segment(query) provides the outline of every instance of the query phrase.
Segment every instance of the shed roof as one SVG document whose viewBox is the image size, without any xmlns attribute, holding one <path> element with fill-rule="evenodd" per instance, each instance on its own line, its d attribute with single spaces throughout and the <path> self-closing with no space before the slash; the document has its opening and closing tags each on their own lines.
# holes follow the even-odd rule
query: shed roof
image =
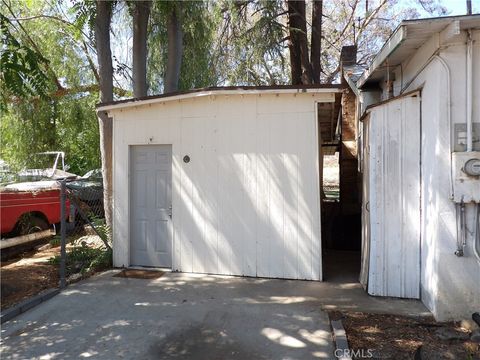
<svg viewBox="0 0 480 360">
<path fill-rule="evenodd" d="M 320 93 L 328 92 L 341 93 L 341 85 L 337 84 L 321 84 L 319 85 L 284 85 L 262 86 L 239 86 L 217 87 L 211 87 L 196 89 L 185 91 L 168 93 L 143 97 L 137 98 L 133 98 L 97 104 L 97 111 L 105 111 L 165 101 L 177 100 L 197 97 L 214 95 L 247 94 L 276 93 Z"/>
<path fill-rule="evenodd" d="M 399 65 L 406 59 L 414 54 L 432 35 L 441 31 L 454 22 L 458 22 L 458 27 L 460 30 L 473 29 L 480 29 L 480 13 L 475 15 L 453 16 L 411 20 L 403 20 L 384 45 L 381 50 L 375 57 L 370 65 L 356 82 L 356 87 L 361 88 L 367 84 L 381 80 L 384 76 L 386 67 L 394 68 Z"/>
</svg>

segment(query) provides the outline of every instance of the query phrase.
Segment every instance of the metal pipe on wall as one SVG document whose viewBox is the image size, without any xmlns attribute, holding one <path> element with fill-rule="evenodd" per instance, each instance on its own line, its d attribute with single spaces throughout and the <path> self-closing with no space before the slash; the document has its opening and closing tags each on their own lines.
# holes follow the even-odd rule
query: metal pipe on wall
<svg viewBox="0 0 480 360">
<path fill-rule="evenodd" d="M 473 151 L 472 121 L 473 101 L 473 75 L 472 71 L 473 61 L 473 41 L 471 31 L 469 28 L 467 31 L 467 43 L 466 62 L 467 60 L 466 69 L 466 116 L 467 138 L 467 146 L 466 151 L 469 152 Z"/>
<path fill-rule="evenodd" d="M 474 220 L 475 220 L 476 225 L 475 225 L 473 249 L 474 254 L 477 259 L 477 260 L 480 264 L 480 204 L 476 204 L 476 215 Z"/>
<path fill-rule="evenodd" d="M 452 131 L 453 127 L 452 120 L 453 122 L 452 115 L 452 106 L 451 83 L 450 85 L 451 78 L 451 74 L 450 69 L 446 61 L 436 53 L 432 58 L 432 60 L 436 59 L 440 63 L 444 69 L 446 74 L 447 88 L 447 109 L 448 107 L 447 114 L 447 119 L 449 130 L 449 146 L 450 168 L 450 197 L 453 198 L 454 191 L 453 170 L 453 166 L 452 153 L 453 149 L 452 138 Z"/>
<path fill-rule="evenodd" d="M 454 199 L 453 198 L 454 191 L 453 172 L 453 166 L 452 153 L 453 149 L 452 134 L 453 125 L 452 123 L 453 119 L 452 114 L 452 105 L 451 84 L 451 72 L 449 67 L 446 61 L 439 54 L 439 48 L 428 60 L 408 83 L 402 88 L 400 93 L 404 93 L 409 87 L 417 78 L 427 67 L 433 60 L 437 60 L 445 70 L 446 79 L 447 103 L 447 124 L 448 122 L 450 136 L 449 137 L 450 168 L 449 181 L 450 179 L 450 198 Z"/>
<path fill-rule="evenodd" d="M 466 241 L 467 236 L 466 215 L 466 209 L 465 204 L 462 199 L 462 201 L 460 204 L 456 204 L 457 222 L 457 249 L 454 254 L 459 257 L 463 257 L 465 253 Z"/>
</svg>

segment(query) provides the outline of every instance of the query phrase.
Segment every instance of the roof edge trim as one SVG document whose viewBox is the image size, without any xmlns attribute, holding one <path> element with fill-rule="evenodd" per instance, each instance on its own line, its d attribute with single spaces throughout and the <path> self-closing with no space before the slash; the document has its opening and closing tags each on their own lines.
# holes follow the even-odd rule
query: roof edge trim
<svg viewBox="0 0 480 360">
<path fill-rule="evenodd" d="M 359 79 L 356 84 L 357 88 L 361 88 L 366 82 L 370 76 L 377 69 L 384 63 L 388 58 L 402 43 L 407 37 L 407 26 L 402 22 L 389 39 L 385 43 L 379 53 L 376 55 L 368 69 L 363 73 Z"/>
<path fill-rule="evenodd" d="M 377 107 L 402 98 L 409 97 L 421 96 L 422 94 L 423 86 L 420 87 L 392 98 L 375 103 L 368 106 L 367 107 L 362 115 L 359 120 L 363 122 L 365 118 L 371 111 L 373 109 Z"/>
<path fill-rule="evenodd" d="M 358 98 L 360 95 L 360 91 L 357 87 L 355 83 L 348 74 L 344 72 L 343 76 L 345 80 L 349 86 L 350 88 L 355 94 Z"/>
<path fill-rule="evenodd" d="M 102 111 L 107 111 L 151 104 L 161 102 L 166 102 L 186 99 L 200 97 L 220 95 L 244 95 L 267 94 L 291 94 L 314 93 L 340 93 L 342 90 L 340 85 L 327 85 L 325 86 L 310 86 L 294 87 L 290 86 L 278 87 L 254 87 L 214 88 L 201 89 L 184 92 L 158 95 L 142 98 L 127 99 L 109 103 L 101 103 L 97 105 L 97 112 Z"/>
</svg>

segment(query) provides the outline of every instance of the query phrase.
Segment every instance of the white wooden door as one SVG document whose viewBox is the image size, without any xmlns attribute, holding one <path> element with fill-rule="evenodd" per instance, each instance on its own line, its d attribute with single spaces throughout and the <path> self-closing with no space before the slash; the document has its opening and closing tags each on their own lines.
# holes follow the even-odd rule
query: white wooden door
<svg viewBox="0 0 480 360">
<path fill-rule="evenodd" d="M 172 193 L 171 189 L 172 175 L 172 150 L 171 145 L 148 145 L 144 146 L 132 146 L 130 152 L 131 185 L 130 212 L 130 265 L 164 267 L 172 267 L 172 241 L 171 218 Z"/>
<path fill-rule="evenodd" d="M 369 240 L 364 250 L 368 252 L 368 293 L 374 295 L 408 298 L 419 298 L 420 294 L 420 176 L 420 130 L 420 96 L 417 94 L 390 101 L 371 109 L 367 127 L 368 139 L 367 167 L 368 173 L 366 177 L 367 185 L 365 203 L 367 214 L 363 219 L 370 222 L 364 233 Z"/>
</svg>

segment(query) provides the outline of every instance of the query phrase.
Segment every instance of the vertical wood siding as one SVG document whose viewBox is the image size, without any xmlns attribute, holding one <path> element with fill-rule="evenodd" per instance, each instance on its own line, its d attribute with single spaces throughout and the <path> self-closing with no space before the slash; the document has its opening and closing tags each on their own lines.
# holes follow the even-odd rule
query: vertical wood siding
<svg viewBox="0 0 480 360">
<path fill-rule="evenodd" d="M 419 298 L 420 280 L 420 96 L 413 96 L 392 101 L 372 109 L 367 123 L 369 155 L 368 164 L 364 169 L 370 173 L 365 177 L 368 181 L 367 197 L 369 202 L 370 242 L 364 249 L 369 248 L 369 262 L 368 293 L 375 295 L 409 298 Z"/>
<path fill-rule="evenodd" d="M 369 127 L 370 116 L 368 113 L 363 121 L 362 132 L 363 138 L 361 144 L 363 150 L 358 152 L 362 154 L 361 160 L 363 164 L 362 169 L 363 173 L 362 186 L 362 233 L 361 256 L 361 268 L 359 280 L 365 290 L 367 290 L 367 287 L 369 275 L 370 249 L 370 214 L 371 208 L 369 191 L 370 177 L 370 146 Z"/>
<path fill-rule="evenodd" d="M 318 101 L 330 102 L 334 100 L 333 94 L 322 94 L 283 94 L 212 96 L 140 106 L 134 110 L 114 110 L 114 261 L 116 266 L 129 265 L 128 242 L 128 195 L 128 168 L 126 164 L 129 145 L 150 143 L 155 144 L 173 144 L 173 211 L 174 241 L 173 270 L 191 272 L 283 278 L 321 280 L 321 259 L 318 140 L 315 108 Z M 190 163 L 183 163 L 183 155 L 190 155 Z"/>
</svg>

